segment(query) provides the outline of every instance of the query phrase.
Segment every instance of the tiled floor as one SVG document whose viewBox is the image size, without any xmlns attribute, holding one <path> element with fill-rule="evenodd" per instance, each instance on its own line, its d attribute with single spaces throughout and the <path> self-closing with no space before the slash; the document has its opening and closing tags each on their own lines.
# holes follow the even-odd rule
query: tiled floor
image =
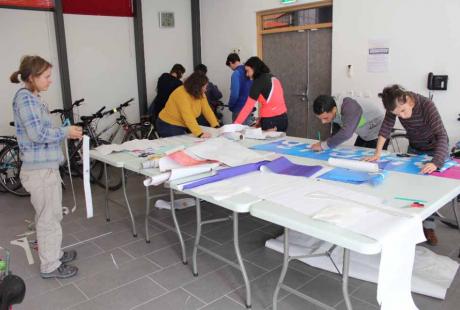
<svg viewBox="0 0 460 310">
<path fill-rule="evenodd" d="M 184 265 L 180 262 L 178 241 L 176 234 L 150 222 L 150 245 L 144 242 L 143 221 L 145 211 L 144 190 L 139 177 L 131 176 L 128 182 L 129 197 L 135 212 L 139 237 L 134 239 L 131 233 L 128 212 L 117 206 L 111 206 L 112 221 L 106 223 L 103 200 L 103 190 L 93 185 L 95 210 L 95 217 L 89 220 L 85 219 L 80 179 L 76 181 L 80 207 L 75 213 L 63 219 L 64 246 L 107 234 L 76 246 L 78 253 L 76 264 L 79 268 L 78 276 L 65 280 L 42 280 L 39 276 L 38 257 L 34 251 L 35 265 L 28 265 L 22 248 L 9 246 L 9 241 L 27 230 L 25 220 L 33 220 L 33 211 L 28 198 L 20 198 L 7 194 L 0 194 L 0 245 L 9 247 L 12 252 L 12 271 L 25 279 L 27 287 L 26 298 L 22 304 L 15 306 L 13 310 L 70 309 L 112 310 L 123 309 L 208 309 L 225 310 L 244 309 L 245 291 L 242 278 L 238 271 L 206 254 L 200 253 L 198 261 L 199 277 L 193 277 L 190 264 Z M 282 259 L 281 255 L 264 247 L 264 242 L 282 232 L 279 227 L 246 215 L 241 218 L 241 234 L 240 243 L 250 279 L 253 296 L 253 309 L 271 309 L 271 300 L 275 284 L 279 276 Z M 286 280 L 289 285 L 314 296 L 337 309 L 346 309 L 341 294 L 340 282 L 336 276 L 310 267 L 295 260 L 290 266 Z M 234 261 L 231 223 L 220 223 L 205 228 L 202 243 Z M 415 301 L 421 310 L 457 310 L 460 303 L 460 277 L 458 274 L 444 301 L 415 294 Z M 378 309 L 375 299 L 376 285 L 352 279 L 350 287 L 354 309 Z M 456 259 L 460 245 L 460 233 L 441 224 L 438 229 L 440 244 L 432 250 Z M 195 207 L 177 212 L 184 233 L 188 255 L 190 258 L 195 224 Z M 282 290 L 278 310 L 308 309 L 319 309 L 318 307 Z M 227 214 L 224 209 L 204 203 L 202 215 L 206 218 L 218 217 Z M 151 213 L 154 218 L 171 225 L 170 211 L 155 209 Z M 64 193 L 64 203 L 71 204 L 71 192 L 68 188 Z M 114 196 L 121 201 L 122 193 L 117 191 Z"/>
</svg>

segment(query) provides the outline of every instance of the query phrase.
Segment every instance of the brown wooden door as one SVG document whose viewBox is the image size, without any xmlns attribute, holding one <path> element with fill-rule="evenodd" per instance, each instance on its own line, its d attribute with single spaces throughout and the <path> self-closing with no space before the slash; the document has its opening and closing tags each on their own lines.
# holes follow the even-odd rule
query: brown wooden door
<svg viewBox="0 0 460 310">
<path fill-rule="evenodd" d="M 330 125 L 322 125 L 313 113 L 312 107 L 314 99 L 321 94 L 331 94 L 331 69 L 332 35 L 332 29 L 320 29 L 318 30 L 307 30 L 303 32 L 286 32 L 263 35 L 263 60 L 270 68 L 273 74 L 281 81 L 284 91 L 288 112 L 289 125 L 288 132 L 290 136 L 304 137 L 316 139 L 320 131 L 322 140 L 330 135 Z"/>
</svg>

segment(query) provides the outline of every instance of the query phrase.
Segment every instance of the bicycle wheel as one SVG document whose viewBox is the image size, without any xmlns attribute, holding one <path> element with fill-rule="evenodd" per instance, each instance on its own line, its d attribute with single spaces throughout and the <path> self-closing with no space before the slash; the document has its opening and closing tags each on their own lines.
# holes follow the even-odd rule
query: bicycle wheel
<svg viewBox="0 0 460 310">
<path fill-rule="evenodd" d="M 91 160 L 90 165 L 91 165 L 90 174 L 92 183 L 93 182 L 104 188 L 105 188 L 104 164 L 105 163 L 95 160 Z M 107 169 L 108 189 L 112 191 L 118 190 L 122 185 L 122 181 L 120 173 L 120 169 L 107 164 Z M 107 144 L 111 144 L 104 140 L 99 139 L 97 145 Z M 96 145 L 96 143 L 94 143 L 94 148 Z M 125 178 L 126 181 L 126 175 Z"/>
<path fill-rule="evenodd" d="M 4 148 L 0 153 L 0 186 L 4 188 L 7 191 L 15 195 L 20 196 L 27 196 L 31 195 L 22 187 L 19 176 L 22 163 L 19 157 L 19 147 L 17 144 L 13 145 L 12 144 L 4 147 Z"/>
<path fill-rule="evenodd" d="M 2 137 L 0 140 L 0 152 L 8 145 L 12 145 L 16 144 L 16 140 L 12 137 L 6 136 L 2 136 Z M 0 192 L 7 192 L 7 191 L 4 187 L 0 185 Z"/>
<path fill-rule="evenodd" d="M 407 152 L 409 145 L 409 141 L 406 134 L 402 133 L 398 133 L 400 134 L 394 134 L 390 136 L 389 147 L 388 145 L 388 150 L 394 153 L 407 153 Z"/>
</svg>

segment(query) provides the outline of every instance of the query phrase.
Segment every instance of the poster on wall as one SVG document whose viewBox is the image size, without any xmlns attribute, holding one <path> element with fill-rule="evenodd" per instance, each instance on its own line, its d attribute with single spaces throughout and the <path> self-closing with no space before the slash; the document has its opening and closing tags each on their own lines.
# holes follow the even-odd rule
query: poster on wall
<svg viewBox="0 0 460 310">
<path fill-rule="evenodd" d="M 369 40 L 368 46 L 367 61 L 367 71 L 370 73 L 384 73 L 388 72 L 389 68 L 390 56 L 390 49 L 388 41 L 380 39 L 379 40 L 373 39 L 375 40 Z"/>
</svg>

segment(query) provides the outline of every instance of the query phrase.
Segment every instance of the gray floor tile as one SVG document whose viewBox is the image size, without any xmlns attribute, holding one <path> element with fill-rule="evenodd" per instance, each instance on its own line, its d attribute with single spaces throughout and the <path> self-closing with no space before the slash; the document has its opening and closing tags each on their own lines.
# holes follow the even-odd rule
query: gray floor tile
<svg viewBox="0 0 460 310">
<path fill-rule="evenodd" d="M 184 286 L 185 290 L 191 293 L 195 296 L 208 303 L 240 287 L 244 282 L 240 271 L 230 266 L 226 266 L 199 278 L 192 282 L 191 282 Z M 245 264 L 250 280 L 264 272 L 261 269 L 250 264 Z"/>
<path fill-rule="evenodd" d="M 140 279 L 109 292 L 98 296 L 88 301 L 71 308 L 73 310 L 105 310 L 124 309 L 128 309 L 152 299 L 166 292 L 163 288 L 156 284 L 148 278 L 146 277 Z"/>
<path fill-rule="evenodd" d="M 149 273 L 153 272 L 159 268 L 155 265 L 144 258 L 139 258 L 122 265 L 117 270 L 114 265 L 112 271 L 105 271 L 94 274 L 76 282 L 76 284 L 87 296 L 91 298 L 97 295 L 122 285 L 127 282 L 133 281 L 144 276 Z"/>
<path fill-rule="evenodd" d="M 351 297 L 351 302 L 353 309 L 354 310 L 377 310 L 381 308 L 361 300 Z M 343 301 L 338 305 L 337 304 L 336 309 L 339 310 L 347 310 L 346 305 L 344 301 Z"/>
<path fill-rule="evenodd" d="M 201 308 L 203 310 L 241 310 L 246 309 L 245 307 L 226 297 L 223 297 L 218 300 L 214 302 L 213 302 L 205 307 Z"/>
<path fill-rule="evenodd" d="M 54 290 L 62 286 L 61 285 L 56 279 L 42 279 L 38 274 L 34 277 L 30 278 L 24 280 L 26 285 L 27 295 L 28 299 L 45 293 L 49 291 Z"/>
<path fill-rule="evenodd" d="M 152 300 L 140 306 L 133 309 L 134 310 L 164 310 L 168 309 L 173 310 L 195 310 L 201 308 L 204 304 L 183 290 L 181 289 L 177 289 L 166 294 Z"/>
<path fill-rule="evenodd" d="M 206 254 L 202 254 L 197 257 L 197 266 L 199 274 L 198 278 L 193 276 L 192 267 L 192 263 L 191 261 L 186 265 L 180 262 L 154 273 L 150 277 L 163 286 L 171 290 L 180 287 L 189 282 L 197 279 L 204 276 L 210 272 L 214 271 L 221 267 L 225 265 L 223 262 L 211 256 Z"/>
<path fill-rule="evenodd" d="M 153 252 L 154 251 L 173 245 L 179 242 L 178 236 L 175 232 L 171 231 L 168 231 L 155 235 L 150 238 L 150 243 L 146 243 L 144 239 L 141 239 L 124 246 L 121 248 L 130 254 L 135 257 L 139 257 Z"/>
<path fill-rule="evenodd" d="M 227 242 L 233 240 L 233 222 L 227 222 L 225 223 L 219 223 L 213 225 L 218 225 L 218 229 L 211 230 L 203 233 L 203 235 L 217 242 L 222 244 Z M 263 226 L 263 224 L 250 218 L 239 219 L 239 236 L 243 235 L 255 230 L 258 228 Z"/>
<path fill-rule="evenodd" d="M 81 302 L 87 299 L 73 284 L 71 284 L 38 296 L 34 297 L 30 297 L 26 295 L 26 297 L 23 303 L 18 305 L 15 305 L 14 310 L 51 310 L 64 309 Z"/>
<path fill-rule="evenodd" d="M 321 274 L 315 278 L 304 286 L 299 289 L 299 291 L 328 305 L 333 306 L 339 303 L 343 299 L 341 282 L 335 279 L 326 276 Z"/>
<path fill-rule="evenodd" d="M 278 268 L 257 278 L 251 282 L 252 304 L 252 309 L 255 310 L 264 309 L 271 305 L 275 288 L 278 282 L 282 268 Z M 291 269 L 289 268 L 283 283 L 293 288 L 297 289 L 313 278 Z M 242 304 L 245 304 L 245 287 L 241 287 L 227 296 Z M 288 292 L 281 290 L 279 294 L 279 298 L 286 296 Z"/>
<path fill-rule="evenodd" d="M 242 253 L 244 259 L 254 264 L 267 270 L 272 270 L 282 265 L 283 259 L 283 255 L 271 249 L 263 247 L 256 250 L 249 254 Z"/>
<path fill-rule="evenodd" d="M 182 257 L 181 248 L 179 242 L 177 244 L 161 249 L 150 254 L 146 256 L 146 257 L 162 267 L 167 267 L 177 263 L 181 261 Z M 190 264 L 191 264 L 191 258 L 193 250 L 194 239 L 190 239 L 185 242 L 186 255 Z M 208 248 L 212 248 L 220 245 L 206 238 L 203 238 L 200 243 L 204 246 Z M 197 252 L 200 253 L 201 251 Z"/>
<path fill-rule="evenodd" d="M 353 296 L 368 303 L 378 306 L 377 299 L 377 285 L 373 283 L 367 282 L 364 283 L 364 284 L 360 286 L 357 290 L 352 293 Z"/>
<path fill-rule="evenodd" d="M 278 309 L 281 310 L 325 310 L 295 295 L 291 294 L 286 297 L 278 302 Z M 272 307 L 270 307 L 266 309 L 272 309 Z"/>
<path fill-rule="evenodd" d="M 85 259 L 81 259 L 76 261 L 72 264 L 79 268 L 78 274 L 74 277 L 66 279 L 59 279 L 58 281 L 63 284 L 66 284 L 71 282 L 75 282 L 94 275 L 100 273 L 113 273 L 117 271 L 120 266 L 127 262 L 132 260 L 132 258 L 124 252 L 119 249 L 115 249 L 114 251 L 109 252 L 98 255 Z"/>
</svg>

